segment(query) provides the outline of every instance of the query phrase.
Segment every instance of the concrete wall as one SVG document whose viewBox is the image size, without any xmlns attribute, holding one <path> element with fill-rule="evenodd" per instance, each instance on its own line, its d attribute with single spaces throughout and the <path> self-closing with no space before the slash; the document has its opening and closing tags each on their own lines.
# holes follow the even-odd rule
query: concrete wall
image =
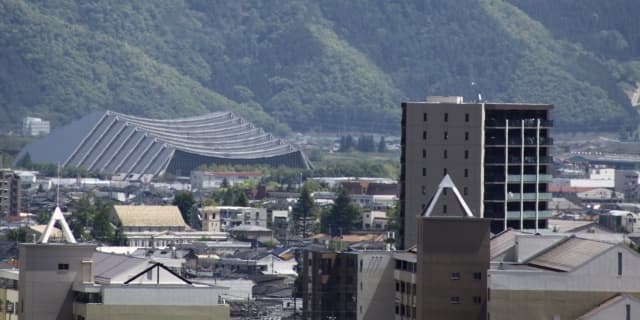
<svg viewBox="0 0 640 320">
<path fill-rule="evenodd" d="M 429 318 L 455 320 L 484 320 L 486 316 L 487 278 L 486 271 L 489 267 L 489 220 L 474 218 L 421 218 L 418 225 L 419 229 L 417 271 L 417 319 L 425 319 Z M 480 278 L 474 277 L 479 273 Z M 458 302 L 454 302 L 457 296 Z"/>
<path fill-rule="evenodd" d="M 108 305 L 155 305 L 191 306 L 214 305 L 218 304 L 218 297 L 228 290 L 222 287 L 200 287 L 184 286 L 180 287 L 174 286 L 142 286 L 112 286 L 104 288 L 103 293 L 103 304 Z"/>
<path fill-rule="evenodd" d="M 147 306 L 143 305 L 115 305 L 93 304 L 82 304 L 74 303 L 74 319 L 81 316 L 88 320 L 118 320 L 125 319 L 148 320 L 172 320 L 179 319 L 202 320 L 225 320 L 230 319 L 229 305 L 188 306 L 162 305 Z"/>
<path fill-rule="evenodd" d="M 493 319 L 550 319 L 557 314 L 562 319 L 574 319 L 584 314 L 619 293 L 627 293 L 636 296 L 640 296 L 640 274 L 636 271 L 640 269 L 640 256 L 622 244 L 610 249 L 584 265 L 570 272 L 566 272 L 519 270 L 489 270 L 489 281 L 490 299 L 488 303 L 488 311 Z M 618 275 L 618 253 L 622 253 L 622 275 Z"/>
<path fill-rule="evenodd" d="M 394 315 L 394 286 L 395 282 L 393 278 L 394 264 L 394 260 L 390 251 L 384 252 L 361 252 L 357 253 L 358 258 L 358 273 L 357 304 L 358 302 L 357 317 L 358 320 L 384 320 L 393 319 Z"/>
<path fill-rule="evenodd" d="M 72 307 L 73 295 L 71 288 L 74 282 L 81 281 L 82 260 L 91 260 L 95 249 L 95 245 L 49 244 L 20 244 L 19 277 L 19 315 L 22 320 L 62 320 L 70 319 L 72 315 Z"/>
</svg>

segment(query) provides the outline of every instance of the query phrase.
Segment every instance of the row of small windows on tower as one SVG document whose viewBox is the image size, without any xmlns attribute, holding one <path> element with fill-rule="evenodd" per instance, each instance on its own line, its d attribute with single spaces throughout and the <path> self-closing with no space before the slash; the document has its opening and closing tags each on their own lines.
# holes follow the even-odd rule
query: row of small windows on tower
<svg viewBox="0 0 640 320">
<path fill-rule="evenodd" d="M 422 169 L 422 176 L 425 177 L 427 176 L 427 169 L 428 168 L 424 167 Z M 466 167 L 464 170 L 464 176 L 466 179 L 469 175 L 469 171 Z M 448 174 L 448 172 L 447 168 L 443 168 L 443 176 Z"/>
<path fill-rule="evenodd" d="M 465 141 L 468 141 L 469 139 L 469 132 L 467 131 L 465 131 L 464 137 Z M 449 131 L 444 131 L 444 137 L 443 135 L 444 140 L 448 140 L 449 137 L 448 132 Z M 423 132 L 423 140 L 426 140 L 427 138 L 427 132 L 425 129 Z"/>
<path fill-rule="evenodd" d="M 444 113 L 444 122 L 448 122 L 449 118 L 449 117 L 448 113 Z M 470 117 L 468 113 L 465 113 L 465 122 L 469 122 L 470 121 Z M 423 121 L 426 122 L 427 122 L 428 117 L 426 112 L 424 112 L 423 115 Z"/>
<path fill-rule="evenodd" d="M 447 149 L 444 149 L 443 152 L 443 158 L 446 159 L 448 158 L 448 153 Z M 469 157 L 469 150 L 464 150 L 464 159 L 468 159 Z M 427 153 L 426 149 L 423 149 L 422 152 L 422 158 L 426 158 L 427 157 Z"/>
</svg>

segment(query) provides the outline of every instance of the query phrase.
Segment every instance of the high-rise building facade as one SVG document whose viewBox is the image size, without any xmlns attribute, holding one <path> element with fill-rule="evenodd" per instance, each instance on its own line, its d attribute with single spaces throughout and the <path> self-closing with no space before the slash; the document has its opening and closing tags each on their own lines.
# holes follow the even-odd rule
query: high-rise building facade
<svg viewBox="0 0 640 320">
<path fill-rule="evenodd" d="M 7 216 L 17 216 L 20 212 L 21 193 L 20 178 L 14 171 L 7 169 L 0 169 L 0 215 Z"/>
<path fill-rule="evenodd" d="M 400 197 L 401 213 L 400 248 L 409 248 L 417 243 L 417 218 L 425 209 L 428 199 L 436 190 L 443 176 L 448 174 L 456 184 L 474 215 L 491 220 L 491 232 L 498 232 L 510 227 L 520 229 L 545 228 L 550 214 L 546 203 L 552 198 L 546 186 L 551 180 L 551 170 L 552 160 L 548 153 L 553 140 L 549 139 L 552 122 L 549 115 L 553 105 L 534 104 L 463 103 L 461 98 L 446 98 L 422 102 L 402 102 L 402 116 L 401 193 Z M 437 211 L 447 216 L 447 209 L 459 205 L 454 196 L 444 193 L 441 200 L 444 207 Z"/>
</svg>

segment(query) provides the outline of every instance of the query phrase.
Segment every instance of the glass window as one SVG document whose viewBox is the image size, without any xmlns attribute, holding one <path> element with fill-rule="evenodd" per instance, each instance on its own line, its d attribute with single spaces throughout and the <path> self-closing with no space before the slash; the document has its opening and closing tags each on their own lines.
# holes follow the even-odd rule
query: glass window
<svg viewBox="0 0 640 320">
<path fill-rule="evenodd" d="M 458 272 L 452 272 L 451 275 L 451 280 L 460 280 L 460 273 Z"/>
<path fill-rule="evenodd" d="M 454 296 L 450 298 L 450 303 L 453 304 L 460 304 L 460 297 L 458 296 Z"/>
<path fill-rule="evenodd" d="M 444 122 L 448 122 L 448 113 L 444 113 Z"/>
</svg>

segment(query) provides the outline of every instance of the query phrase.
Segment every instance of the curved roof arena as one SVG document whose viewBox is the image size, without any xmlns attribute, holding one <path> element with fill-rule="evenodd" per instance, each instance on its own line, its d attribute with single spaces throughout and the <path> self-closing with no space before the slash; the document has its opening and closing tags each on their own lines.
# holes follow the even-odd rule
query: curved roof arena
<svg viewBox="0 0 640 320">
<path fill-rule="evenodd" d="M 85 168 L 92 171 L 115 174 L 158 175 L 168 172 L 178 175 L 188 175 L 190 171 L 204 164 L 214 164 L 281 165 L 299 168 L 309 168 L 308 160 L 300 149 L 283 140 L 277 138 L 230 112 L 217 112 L 195 117 L 167 120 L 151 119 L 127 115 L 111 111 L 93 113 L 64 127 L 57 129 L 47 136 L 24 147 L 15 159 L 21 159 L 28 153 L 33 163 L 56 163 Z"/>
</svg>

